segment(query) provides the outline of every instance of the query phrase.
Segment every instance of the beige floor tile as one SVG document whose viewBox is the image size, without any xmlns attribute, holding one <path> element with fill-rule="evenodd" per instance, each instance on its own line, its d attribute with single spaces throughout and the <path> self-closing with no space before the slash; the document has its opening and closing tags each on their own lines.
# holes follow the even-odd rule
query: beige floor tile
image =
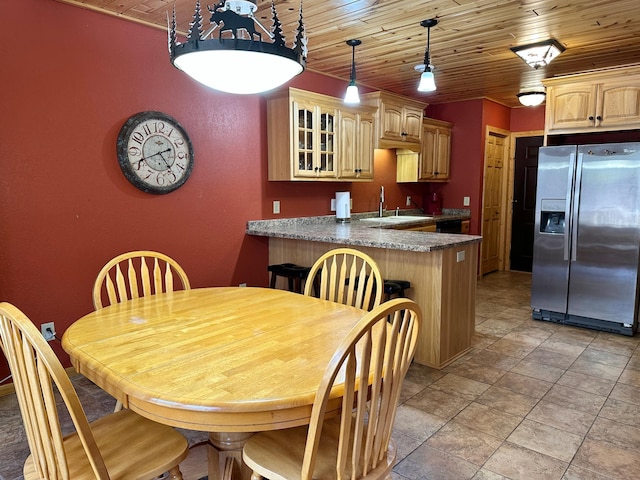
<svg viewBox="0 0 640 480">
<path fill-rule="evenodd" d="M 568 464 L 552 457 L 509 443 L 504 443 L 485 464 L 483 468 L 502 475 L 513 480 L 560 480 L 567 468 Z"/>
<path fill-rule="evenodd" d="M 627 365 L 630 356 L 599 349 L 592 344 L 587 348 L 586 348 L 579 358 L 591 362 L 595 362 L 610 366 L 623 368 Z M 614 343 L 612 344 L 617 347 L 619 345 Z"/>
<path fill-rule="evenodd" d="M 598 336 L 594 340 L 590 346 L 599 350 L 610 352 L 614 354 L 630 357 L 637 349 L 640 344 L 640 338 L 636 336 L 630 337 L 612 334 L 604 332 L 600 332 Z"/>
<path fill-rule="evenodd" d="M 619 378 L 623 371 L 622 367 L 609 366 L 601 363 L 588 361 L 580 357 L 572 365 L 568 370 L 580 373 L 609 380 L 615 381 Z"/>
<path fill-rule="evenodd" d="M 586 348 L 587 346 L 591 344 L 598 335 L 599 331 L 584 328 L 567 326 L 568 327 L 558 330 L 552 337 L 553 339 L 574 345 L 578 345 Z"/>
<path fill-rule="evenodd" d="M 522 420 L 522 417 L 511 415 L 502 411 L 492 409 L 484 405 L 474 402 L 461 411 L 453 420 L 468 427 L 493 436 L 502 440 L 506 439 Z"/>
<path fill-rule="evenodd" d="M 581 353 L 585 350 L 586 346 L 569 343 L 570 339 L 556 338 L 556 333 L 546 340 L 540 345 L 540 348 L 570 357 L 573 357 L 573 360 L 577 359 Z"/>
<path fill-rule="evenodd" d="M 471 359 L 456 365 L 447 368 L 448 373 L 463 377 L 489 385 L 493 384 L 505 374 L 506 370 L 491 367 L 486 365 L 475 363 L 473 358 Z"/>
<path fill-rule="evenodd" d="M 502 387 L 521 394 L 538 399 L 542 398 L 553 385 L 553 383 L 529 377 L 518 373 L 508 372 L 495 383 L 495 386 Z"/>
<path fill-rule="evenodd" d="M 525 419 L 508 438 L 507 441 L 568 463 L 572 460 L 583 439 L 583 436 L 571 433 L 537 422 Z"/>
<path fill-rule="evenodd" d="M 517 358 L 488 350 L 484 350 L 475 354 L 472 359 L 473 363 L 485 366 L 507 371 L 513 368 L 520 360 Z"/>
<path fill-rule="evenodd" d="M 640 453 L 640 428 L 636 426 L 632 426 L 600 417 L 597 418 L 589 432 L 588 437 L 591 440 L 607 442 L 617 447 L 637 453 Z"/>
<path fill-rule="evenodd" d="M 611 480 L 611 477 L 602 475 L 584 468 L 578 467 L 572 464 L 567 470 L 561 480 Z"/>
<path fill-rule="evenodd" d="M 426 444 L 441 451 L 446 452 L 481 467 L 486 461 L 496 450 L 502 444 L 502 440 L 483 432 L 468 427 L 453 420 L 448 423 L 427 440 Z"/>
<path fill-rule="evenodd" d="M 512 373 L 516 373 L 537 379 L 549 382 L 555 382 L 564 374 L 565 370 L 560 368 L 529 360 L 531 354 L 521 361 L 514 367 L 511 370 Z"/>
<path fill-rule="evenodd" d="M 610 398 L 619 400 L 637 405 L 640 405 L 640 387 L 637 387 L 620 383 L 617 383 L 614 387 L 610 395 Z"/>
<path fill-rule="evenodd" d="M 532 351 L 525 359 L 531 361 L 565 370 L 570 367 L 579 355 L 579 353 L 567 353 L 558 351 L 554 349 L 558 345 L 550 345 L 551 349 L 544 347 L 548 342 L 544 342 L 541 346 Z"/>
<path fill-rule="evenodd" d="M 483 393 L 491 385 L 485 383 L 461 376 L 451 373 L 449 373 L 432 384 L 430 388 L 436 389 L 442 391 L 453 394 L 459 394 L 468 399 L 472 400 Z"/>
<path fill-rule="evenodd" d="M 470 480 L 475 474 L 478 471 L 479 467 L 471 463 L 442 451 L 423 444 L 405 458 L 394 467 L 395 472 L 410 480 Z"/>
<path fill-rule="evenodd" d="M 605 396 L 609 395 L 616 383 L 615 381 L 599 378 L 595 378 L 592 376 L 572 371 L 568 371 L 556 382 L 559 384 L 568 387 L 575 388 L 579 390 Z"/>
<path fill-rule="evenodd" d="M 512 321 L 508 319 L 495 319 L 492 314 L 488 319 L 477 326 L 476 331 L 479 334 L 491 336 L 496 337 L 501 337 L 508 333 L 515 328 L 515 327 Z M 479 306 L 476 306 L 476 314 L 479 315 L 478 310 Z"/>
<path fill-rule="evenodd" d="M 599 416 L 607 419 L 616 421 L 620 423 L 637 427 L 640 427 L 640 405 L 625 402 L 612 398 L 608 398 L 601 410 Z"/>
<path fill-rule="evenodd" d="M 592 440 L 587 437 L 578 451 L 573 461 L 574 465 L 590 470 L 617 480 L 637 480 L 640 469 L 640 455 L 636 453 L 616 447 L 609 443 Z"/>
<path fill-rule="evenodd" d="M 488 350 L 521 359 L 525 357 L 535 349 L 537 345 L 533 345 L 519 341 L 503 338 L 486 348 Z"/>
<path fill-rule="evenodd" d="M 582 436 L 586 435 L 595 420 L 596 415 L 584 412 L 542 400 L 537 404 L 527 416 L 527 419 L 536 421 L 555 428 Z"/>
<path fill-rule="evenodd" d="M 428 387 L 427 388 L 407 401 L 406 405 L 422 410 L 431 414 L 448 420 L 452 418 L 468 405 L 472 400 L 463 398 L 459 395 L 454 395 Z"/>
<path fill-rule="evenodd" d="M 480 469 L 475 475 L 472 479 L 473 480 L 509 480 L 508 478 L 498 474 L 485 469 Z"/>
<path fill-rule="evenodd" d="M 512 415 L 523 417 L 527 415 L 535 405 L 538 400 L 534 398 L 514 392 L 510 390 L 498 387 L 492 386 L 479 397 L 476 402 L 496 410 L 503 411 Z"/>
<path fill-rule="evenodd" d="M 638 370 L 627 368 L 622 373 L 619 379 L 620 383 L 637 387 L 640 387 L 640 370 Z"/>
<path fill-rule="evenodd" d="M 605 403 L 607 397 L 600 395 L 594 394 L 587 392 L 576 392 L 575 389 L 555 384 L 543 398 L 547 401 L 566 407 L 593 414 L 597 414 Z"/>
<path fill-rule="evenodd" d="M 415 408 L 407 405 L 399 405 L 396 413 L 396 417 L 394 425 L 394 431 L 423 442 L 442 427 L 448 420 L 432 413 Z"/>
</svg>

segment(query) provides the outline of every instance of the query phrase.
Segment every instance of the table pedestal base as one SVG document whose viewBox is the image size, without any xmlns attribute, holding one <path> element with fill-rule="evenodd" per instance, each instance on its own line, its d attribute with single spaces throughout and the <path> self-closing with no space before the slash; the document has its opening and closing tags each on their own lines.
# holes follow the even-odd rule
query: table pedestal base
<svg viewBox="0 0 640 480">
<path fill-rule="evenodd" d="M 227 433 L 212 432 L 209 434 L 208 457 L 208 464 L 209 480 L 230 480 L 234 479 L 247 480 L 251 479 L 251 470 L 242 461 L 242 450 L 244 443 L 254 434 L 241 432 Z"/>
</svg>

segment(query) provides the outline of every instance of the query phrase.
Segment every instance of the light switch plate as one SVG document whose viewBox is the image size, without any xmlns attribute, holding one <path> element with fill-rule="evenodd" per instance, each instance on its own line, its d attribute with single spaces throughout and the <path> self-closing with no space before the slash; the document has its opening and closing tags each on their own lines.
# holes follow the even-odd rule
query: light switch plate
<svg viewBox="0 0 640 480">
<path fill-rule="evenodd" d="M 466 196 L 464 197 L 463 198 L 463 206 L 470 206 L 470 197 Z"/>
<path fill-rule="evenodd" d="M 456 253 L 456 258 L 457 262 L 461 262 L 465 260 L 465 251 L 460 251 Z"/>
<path fill-rule="evenodd" d="M 332 212 L 336 211 L 336 202 L 335 198 L 332 198 L 331 201 L 331 205 L 330 209 Z"/>
<path fill-rule="evenodd" d="M 273 214 L 280 214 L 280 201 L 276 200 L 274 200 L 273 203 Z"/>
</svg>

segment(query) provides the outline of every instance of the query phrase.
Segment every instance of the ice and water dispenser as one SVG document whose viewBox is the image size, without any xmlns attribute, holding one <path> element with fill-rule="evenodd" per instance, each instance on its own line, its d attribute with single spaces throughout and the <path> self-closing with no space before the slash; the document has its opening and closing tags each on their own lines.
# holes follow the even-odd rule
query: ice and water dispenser
<svg viewBox="0 0 640 480">
<path fill-rule="evenodd" d="M 566 199 L 541 199 L 540 224 L 540 232 L 545 233 L 564 234 L 565 230 L 565 217 Z"/>
</svg>

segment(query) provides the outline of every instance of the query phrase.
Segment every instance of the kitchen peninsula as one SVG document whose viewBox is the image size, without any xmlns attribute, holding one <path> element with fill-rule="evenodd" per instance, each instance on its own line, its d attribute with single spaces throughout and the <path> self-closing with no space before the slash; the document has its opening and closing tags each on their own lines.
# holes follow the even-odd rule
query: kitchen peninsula
<svg viewBox="0 0 640 480">
<path fill-rule="evenodd" d="M 383 222 L 361 220 L 371 214 L 356 214 L 348 224 L 336 223 L 334 216 L 248 221 L 246 234 L 269 237 L 269 264 L 275 264 L 288 262 L 309 266 L 326 251 L 343 246 L 356 248 L 370 255 L 377 263 L 385 279 L 405 279 L 412 283 L 406 294 L 420 305 L 423 313 L 422 330 L 415 357 L 416 362 L 436 368 L 443 368 L 470 349 L 475 323 L 475 294 L 477 270 L 479 236 L 426 232 L 397 229 L 435 222 L 433 216 L 418 220 L 414 217 L 406 221 L 392 221 L 390 226 Z"/>
</svg>

